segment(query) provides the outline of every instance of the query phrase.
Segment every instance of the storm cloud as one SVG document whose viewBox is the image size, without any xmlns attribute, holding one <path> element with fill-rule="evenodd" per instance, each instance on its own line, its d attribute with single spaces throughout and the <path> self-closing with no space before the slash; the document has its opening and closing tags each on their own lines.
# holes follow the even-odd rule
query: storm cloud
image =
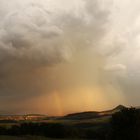
<svg viewBox="0 0 140 140">
<path fill-rule="evenodd" d="M 29 0 L 21 1 L 15 0 L 11 1 L 5 0 L 0 0 L 0 76 L 0 100 L 1 110 L 11 110 L 15 113 L 35 112 L 38 111 L 53 114 L 63 114 L 76 111 L 80 111 L 96 109 L 104 109 L 121 103 L 128 105 L 133 104 L 136 97 L 140 97 L 138 93 L 139 89 L 138 85 L 139 81 L 138 72 L 139 53 L 138 36 L 138 25 L 139 21 L 137 15 L 133 24 L 129 22 L 132 17 L 126 12 L 129 10 L 122 10 L 125 8 L 131 9 L 130 13 L 135 14 L 134 8 L 138 4 L 134 1 L 132 6 L 130 6 L 132 2 L 129 1 L 123 4 L 119 1 L 114 1 L 114 4 L 109 0 L 105 2 L 102 0 L 79 0 L 70 2 L 62 0 L 58 1 L 54 0 L 51 1 L 47 0 Z M 130 90 L 131 86 L 135 88 L 135 95 L 134 99 L 130 101 L 131 95 Z M 70 103 L 75 100 L 74 99 L 80 97 L 79 102 Z M 136 56 L 129 61 L 129 56 Z M 98 105 L 98 102 L 103 104 L 102 106 Z M 126 20 L 122 18 L 126 16 Z"/>
</svg>

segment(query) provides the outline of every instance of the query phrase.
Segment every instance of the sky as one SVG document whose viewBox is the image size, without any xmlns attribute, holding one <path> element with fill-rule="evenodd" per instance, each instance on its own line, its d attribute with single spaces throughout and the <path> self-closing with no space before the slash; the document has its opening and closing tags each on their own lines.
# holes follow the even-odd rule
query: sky
<svg viewBox="0 0 140 140">
<path fill-rule="evenodd" d="M 140 100 L 140 85 L 139 87 L 140 79 L 140 25 L 140 4 L 139 0 L 129 0 L 125 1 L 117 0 L 54 0 L 26 0 L 22 1 L 18 0 L 14 0 L 10 1 L 6 0 L 0 0 L 0 85 L 0 114 L 15 114 L 38 113 L 50 115 L 63 115 L 75 112 L 98 110 L 97 111 L 109 109 L 121 104 L 128 106 L 140 106 L 139 98 Z"/>
</svg>

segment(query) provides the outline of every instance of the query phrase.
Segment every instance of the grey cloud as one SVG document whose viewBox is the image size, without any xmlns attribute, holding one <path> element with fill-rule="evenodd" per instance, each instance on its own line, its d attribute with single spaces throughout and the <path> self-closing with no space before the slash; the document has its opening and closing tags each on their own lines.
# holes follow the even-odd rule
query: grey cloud
<svg viewBox="0 0 140 140">
<path fill-rule="evenodd" d="M 73 53 L 77 53 L 80 49 L 88 47 L 95 47 L 95 44 L 98 44 L 103 37 L 106 31 L 106 24 L 108 16 L 106 10 L 101 9 L 97 2 L 87 1 L 81 17 L 81 14 L 77 15 L 70 11 L 69 13 L 57 13 L 49 11 L 42 6 L 35 4 L 31 4 L 24 6 L 20 9 L 16 6 L 17 1 L 13 1 L 12 7 L 8 10 L 6 6 L 3 4 L 1 16 L 2 15 L 1 19 L 2 23 L 0 25 L 0 83 L 0 95 L 5 96 L 9 95 L 9 96 L 23 99 L 23 97 L 35 96 L 36 94 L 40 94 L 49 82 L 47 79 L 46 84 L 41 82 L 44 81 L 42 76 L 35 71 L 43 67 L 49 67 L 53 65 L 57 65 L 59 63 L 65 62 L 69 60 Z M 52 84 L 50 87 L 55 88 Z"/>
</svg>

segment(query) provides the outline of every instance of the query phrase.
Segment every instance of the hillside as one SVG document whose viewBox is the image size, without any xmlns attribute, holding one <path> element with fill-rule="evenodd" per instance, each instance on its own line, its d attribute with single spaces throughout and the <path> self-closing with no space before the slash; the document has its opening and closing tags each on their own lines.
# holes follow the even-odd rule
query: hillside
<svg viewBox="0 0 140 140">
<path fill-rule="evenodd" d="M 111 116 L 112 114 L 117 112 L 125 108 L 126 108 L 126 107 L 122 105 L 118 105 L 118 106 L 110 110 L 104 111 L 99 112 L 95 111 L 82 112 L 69 114 L 63 117 L 58 118 L 60 119 L 77 120 L 90 119 L 99 118 L 105 116 Z"/>
</svg>

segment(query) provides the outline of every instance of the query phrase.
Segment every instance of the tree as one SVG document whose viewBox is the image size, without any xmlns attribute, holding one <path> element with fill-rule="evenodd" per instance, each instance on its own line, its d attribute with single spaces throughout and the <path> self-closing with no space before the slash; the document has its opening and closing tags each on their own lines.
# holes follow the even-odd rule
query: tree
<svg viewBox="0 0 140 140">
<path fill-rule="evenodd" d="M 125 108 L 121 110 L 122 111 L 115 113 L 113 116 L 112 114 L 111 123 L 111 139 L 114 140 L 140 140 L 140 115 L 139 110 L 136 109 L 131 107 L 132 108 Z"/>
</svg>

